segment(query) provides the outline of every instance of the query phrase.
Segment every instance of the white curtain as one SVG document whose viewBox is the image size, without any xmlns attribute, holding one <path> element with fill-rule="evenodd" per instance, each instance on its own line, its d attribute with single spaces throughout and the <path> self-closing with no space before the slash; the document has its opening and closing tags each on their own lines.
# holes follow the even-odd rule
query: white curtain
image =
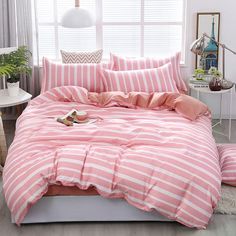
<svg viewBox="0 0 236 236">
<path fill-rule="evenodd" d="M 32 9 L 32 0 L 0 0 L 0 47 L 23 46 L 23 45 L 27 46 L 29 50 L 33 53 L 33 32 L 32 28 L 33 24 Z M 32 76 L 22 76 L 20 83 L 20 87 L 26 91 L 30 92 L 33 96 L 37 96 L 40 90 L 39 75 L 39 66 L 33 66 L 33 62 L 31 59 L 30 64 L 32 67 Z"/>
<path fill-rule="evenodd" d="M 17 45 L 17 40 L 16 21 L 15 0 L 1 0 L 0 3 L 0 46 L 1 48 L 6 47 L 12 47 Z"/>
</svg>

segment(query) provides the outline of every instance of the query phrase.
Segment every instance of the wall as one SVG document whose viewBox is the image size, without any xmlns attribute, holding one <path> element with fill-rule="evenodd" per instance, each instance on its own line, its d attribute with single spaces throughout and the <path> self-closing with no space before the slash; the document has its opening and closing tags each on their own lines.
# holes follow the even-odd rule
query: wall
<svg viewBox="0 0 236 236">
<path fill-rule="evenodd" d="M 220 41 L 225 44 L 230 48 L 236 51 L 236 33 L 235 29 L 236 17 L 236 12 L 235 10 L 236 4 L 235 0 L 229 0 L 225 1 L 219 0 L 187 0 L 187 21 L 186 56 L 186 65 L 182 69 L 183 75 L 185 79 L 189 78 L 193 72 L 195 64 L 195 55 L 188 50 L 191 44 L 196 38 L 196 22 L 197 12 L 221 12 L 220 37 Z M 232 81 L 236 82 L 236 55 L 226 51 L 226 78 Z M 202 100 L 209 105 L 212 109 L 215 117 L 219 114 L 219 108 L 220 100 L 218 95 L 214 95 L 202 96 Z M 225 96 L 224 100 L 223 113 L 226 118 L 228 113 L 229 107 L 229 95 L 223 95 Z M 233 97 L 233 117 L 236 118 L 236 92 Z M 219 55 L 222 55 L 221 51 Z M 221 63 L 221 57 L 220 60 Z"/>
</svg>

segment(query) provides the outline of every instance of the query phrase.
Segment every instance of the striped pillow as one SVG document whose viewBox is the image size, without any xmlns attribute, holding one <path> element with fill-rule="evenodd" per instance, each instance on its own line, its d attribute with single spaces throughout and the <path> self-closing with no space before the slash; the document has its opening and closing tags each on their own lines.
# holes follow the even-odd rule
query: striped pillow
<svg viewBox="0 0 236 236">
<path fill-rule="evenodd" d="M 57 87 L 70 85 L 83 87 L 87 89 L 92 92 L 100 92 L 104 91 L 103 83 L 102 80 L 101 75 L 99 72 L 101 68 L 111 69 L 110 63 L 90 64 L 66 64 L 56 63 L 51 61 L 46 58 L 43 58 L 43 78 L 42 82 L 41 93 L 46 91 L 52 88 Z"/>
<path fill-rule="evenodd" d="M 67 52 L 63 50 L 61 50 L 62 62 L 67 64 L 70 63 L 100 63 L 102 59 L 103 54 L 103 50 L 102 49 L 91 52 Z"/>
<path fill-rule="evenodd" d="M 222 182 L 229 185 L 236 186 L 236 144 L 220 144 L 217 146 L 218 148 L 220 158 L 220 162 L 222 177 Z"/>
<path fill-rule="evenodd" d="M 124 70 L 135 70 L 144 69 L 157 68 L 164 65 L 164 64 L 171 63 L 172 65 L 173 74 L 173 78 L 176 82 L 177 88 L 182 91 L 187 91 L 187 88 L 185 83 L 182 79 L 180 68 L 181 53 L 179 52 L 174 55 L 170 57 L 164 59 L 152 58 L 134 58 L 136 59 L 120 57 L 111 53 L 110 55 L 111 61 L 113 65 L 113 70 L 121 71 Z"/>
<path fill-rule="evenodd" d="M 172 67 L 170 63 L 158 68 L 139 70 L 117 71 L 108 70 L 106 69 L 102 69 L 103 80 L 106 91 L 121 91 L 125 93 L 132 92 L 132 91 L 139 92 L 145 92 L 149 93 L 156 92 L 178 92 L 175 82 L 172 78 L 173 77 L 172 72 Z"/>
</svg>

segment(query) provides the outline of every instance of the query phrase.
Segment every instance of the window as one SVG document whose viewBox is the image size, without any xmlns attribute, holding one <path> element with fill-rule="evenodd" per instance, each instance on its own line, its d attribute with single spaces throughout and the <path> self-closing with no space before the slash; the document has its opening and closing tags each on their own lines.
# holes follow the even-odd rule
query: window
<svg viewBox="0 0 236 236">
<path fill-rule="evenodd" d="M 71 51 L 88 51 L 100 48 L 104 48 L 104 58 L 108 58 L 110 51 L 115 53 L 122 54 L 129 56 L 165 56 L 177 51 L 181 51 L 184 56 L 184 33 L 185 25 L 184 18 L 185 0 L 81 0 L 81 6 L 90 9 L 96 16 L 96 26 L 90 28 L 74 29 L 63 28 L 60 24 L 60 20 L 64 12 L 68 9 L 74 6 L 74 0 L 35 0 L 37 10 L 36 15 L 35 40 L 38 40 L 39 57 L 46 56 L 55 59 L 60 59 L 60 49 Z"/>
</svg>

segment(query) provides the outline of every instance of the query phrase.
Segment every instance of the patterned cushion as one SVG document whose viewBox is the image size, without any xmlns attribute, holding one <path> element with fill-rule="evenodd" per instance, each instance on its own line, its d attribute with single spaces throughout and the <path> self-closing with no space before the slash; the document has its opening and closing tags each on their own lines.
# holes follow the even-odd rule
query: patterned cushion
<svg viewBox="0 0 236 236">
<path fill-rule="evenodd" d="M 117 71 L 128 70 L 135 70 L 144 69 L 157 68 L 164 65 L 164 64 L 171 63 L 172 65 L 173 74 L 173 78 L 176 82 L 177 87 L 178 89 L 183 91 L 187 91 L 187 88 L 183 80 L 181 75 L 180 68 L 181 53 L 179 52 L 174 55 L 163 59 L 161 58 L 128 58 L 120 57 L 111 53 L 110 55 L 111 59 L 111 61 L 113 64 L 113 70 L 119 70 Z"/>
<path fill-rule="evenodd" d="M 104 69 L 101 70 L 103 77 L 104 85 L 106 91 L 121 91 L 126 93 L 134 91 L 137 92 L 145 92 L 149 93 L 156 92 L 178 92 L 175 82 L 172 77 L 173 77 L 172 72 L 172 67 L 170 63 L 169 63 L 161 67 L 150 69 L 126 71 L 115 71 Z"/>
<path fill-rule="evenodd" d="M 236 144 L 220 144 L 217 146 L 218 148 L 220 158 L 220 162 L 222 177 L 222 182 L 229 185 L 236 186 Z"/>
<path fill-rule="evenodd" d="M 43 58 L 43 78 L 42 82 L 41 93 L 42 93 L 52 88 L 57 87 L 70 85 L 83 87 L 87 89 L 91 92 L 101 92 L 104 90 L 101 75 L 99 72 L 101 68 L 111 69 L 110 63 L 88 64 L 67 64 L 57 63 L 53 62 L 46 58 Z"/>
<path fill-rule="evenodd" d="M 61 50 L 62 62 L 67 64 L 70 63 L 100 63 L 102 59 L 103 51 L 102 49 L 91 52 L 68 52 Z"/>
</svg>

